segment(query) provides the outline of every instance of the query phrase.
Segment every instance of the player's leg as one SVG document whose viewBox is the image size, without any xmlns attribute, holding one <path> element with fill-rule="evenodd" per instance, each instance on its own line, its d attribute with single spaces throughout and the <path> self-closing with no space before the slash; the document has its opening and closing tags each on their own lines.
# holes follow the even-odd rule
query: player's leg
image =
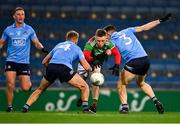
<svg viewBox="0 0 180 124">
<path fill-rule="evenodd" d="M 83 112 L 89 112 L 88 106 L 89 92 L 89 87 L 86 82 L 82 79 L 80 75 L 76 73 L 71 79 L 71 80 L 68 81 L 69 84 L 80 89 L 81 93 L 81 98 L 82 102 Z"/>
<path fill-rule="evenodd" d="M 151 86 L 144 81 L 145 80 L 145 76 L 138 75 L 137 77 L 136 75 L 136 81 L 138 85 L 151 99 L 154 103 L 157 109 L 160 114 L 163 114 L 164 110 L 163 106 L 158 99 L 157 99 Z"/>
<path fill-rule="evenodd" d="M 88 72 L 88 70 L 87 72 L 79 62 L 77 68 L 77 72 L 85 81 L 87 79 L 89 75 Z"/>
<path fill-rule="evenodd" d="M 90 105 L 90 110 L 96 113 L 97 105 L 97 104 L 99 97 L 99 93 L 100 87 L 98 86 L 96 86 L 92 84 L 92 97 L 93 101 L 91 107 Z"/>
<path fill-rule="evenodd" d="M 17 67 L 17 74 L 19 77 L 20 85 L 22 90 L 26 91 L 31 90 L 32 85 L 30 79 L 30 69 L 28 64 L 18 64 Z"/>
<path fill-rule="evenodd" d="M 40 85 L 31 95 L 28 99 L 22 110 L 22 112 L 27 112 L 30 106 L 35 102 L 36 102 L 36 101 L 43 92 L 48 88 L 50 84 L 49 81 L 47 81 L 44 77 L 41 81 Z"/>
<path fill-rule="evenodd" d="M 79 62 L 77 68 L 77 73 L 85 80 L 88 78 L 89 74 L 88 73 Z M 76 104 L 77 107 L 80 107 L 82 105 L 82 101 L 81 97 L 79 98 L 78 99 L 78 100 Z"/>
<path fill-rule="evenodd" d="M 57 78 L 57 75 L 60 70 L 59 69 L 57 65 L 52 65 L 50 63 L 46 69 L 46 73 L 42 80 L 41 79 L 40 85 L 31 95 L 28 99 L 25 105 L 23 106 L 22 111 L 23 112 L 27 112 L 29 108 L 39 97 L 49 86 L 50 84 L 54 82 Z"/>
<path fill-rule="evenodd" d="M 127 100 L 127 94 L 126 87 L 129 82 L 134 79 L 135 75 L 128 71 L 124 69 L 123 69 L 121 73 L 120 72 L 120 76 L 117 82 L 117 87 L 119 98 L 121 102 L 120 111 L 122 113 L 128 113 L 129 110 Z"/>
<path fill-rule="evenodd" d="M 99 93 L 100 87 L 92 84 L 92 97 L 93 101 L 91 107 L 90 105 L 90 110 L 96 113 L 98 98 L 99 100 Z M 100 74 L 101 70 L 101 67 L 96 67 L 93 72 L 94 73 L 95 73 L 99 72 Z"/>
<path fill-rule="evenodd" d="M 14 71 L 6 71 L 5 73 L 6 79 L 6 83 L 7 87 L 6 92 L 7 102 L 8 106 L 6 111 L 9 112 L 13 111 L 13 105 L 12 107 L 14 92 L 16 77 L 16 72 Z"/>
<path fill-rule="evenodd" d="M 8 108 L 7 107 L 7 112 L 9 112 L 13 111 L 13 106 L 12 106 L 14 94 L 15 83 L 16 79 L 17 71 L 17 63 L 12 62 L 8 62 L 7 60 L 5 67 L 6 84 L 7 86 L 6 93 Z"/>
<path fill-rule="evenodd" d="M 30 76 L 28 75 L 19 75 L 19 78 L 21 89 L 25 91 L 30 91 L 32 86 L 30 79 Z"/>
<path fill-rule="evenodd" d="M 136 77 L 136 81 L 139 87 L 151 98 L 153 98 L 155 95 L 153 91 L 151 86 L 144 81 L 145 80 L 145 76 L 143 76 L 137 75 Z"/>
</svg>

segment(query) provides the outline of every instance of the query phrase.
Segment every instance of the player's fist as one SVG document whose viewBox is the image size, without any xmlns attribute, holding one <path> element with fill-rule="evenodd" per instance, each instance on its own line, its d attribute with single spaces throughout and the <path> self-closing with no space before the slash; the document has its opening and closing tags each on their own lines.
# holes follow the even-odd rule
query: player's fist
<svg viewBox="0 0 180 124">
<path fill-rule="evenodd" d="M 107 55 L 111 55 L 111 50 L 109 49 L 107 49 L 106 52 Z"/>
<path fill-rule="evenodd" d="M 46 54 L 50 53 L 48 52 L 50 51 L 48 51 L 44 48 L 42 48 L 41 51 Z"/>
<path fill-rule="evenodd" d="M 93 59 L 92 64 L 94 67 L 98 66 L 96 67 L 101 67 L 101 63 L 102 64 L 100 60 L 94 60 Z"/>
<path fill-rule="evenodd" d="M 171 15 L 171 13 L 168 13 L 168 14 L 164 16 L 164 17 L 159 19 L 160 22 L 164 22 L 170 19 Z"/>
</svg>

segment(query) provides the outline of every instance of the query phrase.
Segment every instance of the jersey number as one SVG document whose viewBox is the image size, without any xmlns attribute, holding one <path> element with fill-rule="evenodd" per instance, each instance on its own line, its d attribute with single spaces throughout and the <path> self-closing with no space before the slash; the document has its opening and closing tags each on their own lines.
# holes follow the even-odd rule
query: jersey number
<svg viewBox="0 0 180 124">
<path fill-rule="evenodd" d="M 71 44 L 64 44 L 66 45 L 62 45 L 58 47 L 64 49 L 64 51 L 70 50 L 70 48 Z"/>
<path fill-rule="evenodd" d="M 125 45 L 128 45 L 132 43 L 132 39 L 129 37 L 128 37 L 124 34 L 120 36 L 120 39 L 124 40 L 122 41 L 125 42 Z"/>
</svg>

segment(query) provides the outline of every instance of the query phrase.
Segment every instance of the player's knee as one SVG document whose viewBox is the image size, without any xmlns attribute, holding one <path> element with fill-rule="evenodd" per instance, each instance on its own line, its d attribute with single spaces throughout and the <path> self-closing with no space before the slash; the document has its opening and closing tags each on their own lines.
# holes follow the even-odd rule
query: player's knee
<svg viewBox="0 0 180 124">
<path fill-rule="evenodd" d="M 118 80 L 117 84 L 117 88 L 119 88 L 123 85 L 127 86 L 126 85 L 128 84 L 124 81 L 120 80 Z"/>
<path fill-rule="evenodd" d="M 117 89 L 120 90 L 121 90 L 122 86 L 122 83 L 118 83 L 117 85 Z"/>
<path fill-rule="evenodd" d="M 10 90 L 15 88 L 15 85 L 12 83 L 7 83 L 7 89 L 9 89 Z"/>
<path fill-rule="evenodd" d="M 92 84 L 92 88 L 95 89 L 97 89 L 98 91 L 99 88 L 100 87 L 94 84 Z"/>
<path fill-rule="evenodd" d="M 32 88 L 31 84 L 30 86 L 25 86 L 21 88 L 23 91 L 30 91 Z"/>
<path fill-rule="evenodd" d="M 145 84 L 145 82 L 141 81 L 143 82 L 137 82 L 137 84 L 140 88 L 144 86 Z"/>
<path fill-rule="evenodd" d="M 82 91 L 87 90 L 89 91 L 89 86 L 85 83 L 80 86 L 80 90 L 84 90 Z"/>
</svg>

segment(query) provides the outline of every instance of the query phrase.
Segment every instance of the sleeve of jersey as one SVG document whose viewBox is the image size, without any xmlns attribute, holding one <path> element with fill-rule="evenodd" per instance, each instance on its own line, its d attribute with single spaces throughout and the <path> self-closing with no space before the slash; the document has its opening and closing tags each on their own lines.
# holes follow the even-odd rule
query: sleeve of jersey
<svg viewBox="0 0 180 124">
<path fill-rule="evenodd" d="M 131 28 L 127 28 L 127 31 L 131 32 L 136 33 L 136 31 L 135 27 L 129 27 Z"/>
<path fill-rule="evenodd" d="M 116 48 L 118 47 L 113 47 L 115 48 L 111 49 L 112 55 L 115 56 L 115 64 L 120 64 L 121 60 L 121 56 L 118 49 Z"/>
<path fill-rule="evenodd" d="M 89 62 L 93 60 L 93 57 L 91 55 L 92 50 L 92 46 L 87 42 L 84 48 L 83 52 L 86 60 Z"/>
<path fill-rule="evenodd" d="M 30 39 L 32 40 L 36 38 L 37 38 L 37 36 L 33 28 L 31 26 L 31 30 Z"/>
<path fill-rule="evenodd" d="M 86 60 L 89 62 L 93 60 L 93 57 L 91 55 L 91 51 L 85 50 L 83 52 Z"/>
<path fill-rule="evenodd" d="M 54 49 L 56 48 L 52 49 L 49 53 L 50 57 L 52 57 L 54 53 Z"/>
<path fill-rule="evenodd" d="M 1 38 L 2 39 L 6 41 L 7 40 L 7 36 L 6 31 L 5 29 L 4 31 Z"/>
<path fill-rule="evenodd" d="M 81 60 L 85 58 L 83 53 L 80 47 L 78 51 L 79 60 Z"/>
</svg>

